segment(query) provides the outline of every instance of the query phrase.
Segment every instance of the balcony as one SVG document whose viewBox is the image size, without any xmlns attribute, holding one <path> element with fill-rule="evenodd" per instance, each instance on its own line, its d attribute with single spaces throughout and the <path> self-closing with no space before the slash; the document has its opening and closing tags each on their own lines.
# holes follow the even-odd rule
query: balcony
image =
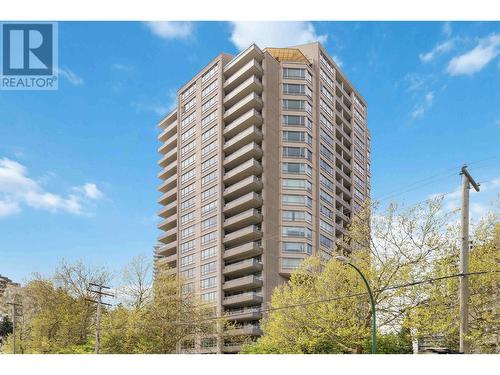
<svg viewBox="0 0 500 375">
<path fill-rule="evenodd" d="M 231 91 L 247 79 L 252 76 L 262 77 L 263 73 L 262 67 L 258 61 L 254 59 L 252 59 L 233 74 L 225 80 L 224 87 L 225 92 L 228 93 Z"/>
<path fill-rule="evenodd" d="M 262 133 L 259 128 L 253 125 L 238 134 L 229 140 L 225 142 L 224 147 L 224 152 L 228 154 L 233 152 L 244 145 L 249 143 L 253 141 L 254 142 L 260 142 L 263 137 Z"/>
<path fill-rule="evenodd" d="M 165 167 L 169 165 L 169 164 L 177 159 L 177 148 L 173 148 L 163 156 L 161 160 L 157 163 L 162 167 Z"/>
<path fill-rule="evenodd" d="M 263 92 L 263 87 L 261 82 L 256 76 L 252 76 L 243 82 L 237 87 L 225 96 L 223 103 L 224 103 L 225 108 L 229 108 L 242 99 L 246 96 L 254 92 L 258 93 L 259 95 Z"/>
<path fill-rule="evenodd" d="M 175 216 L 162 220 L 157 226 L 157 228 L 164 231 L 171 229 L 177 226 L 177 217 Z"/>
<path fill-rule="evenodd" d="M 254 208 L 258 208 L 262 206 L 263 200 L 261 195 L 254 192 L 250 192 L 239 198 L 232 201 L 228 203 L 224 206 L 223 210 L 226 215 L 230 216 L 248 209 Z"/>
<path fill-rule="evenodd" d="M 263 102 L 260 96 L 256 93 L 250 93 L 245 97 L 235 104 L 232 107 L 225 111 L 224 116 L 224 122 L 230 122 L 253 108 L 256 109 L 261 110 L 263 106 Z"/>
<path fill-rule="evenodd" d="M 345 221 L 348 222 L 350 221 L 349 217 L 340 210 L 338 209 L 336 209 L 335 212 L 336 215 Z"/>
<path fill-rule="evenodd" d="M 162 204 L 163 205 L 167 204 L 172 201 L 176 200 L 177 194 L 177 188 L 175 185 L 174 187 L 167 191 L 159 198 L 158 203 Z"/>
<path fill-rule="evenodd" d="M 254 44 L 243 51 L 231 60 L 224 68 L 224 76 L 229 77 L 244 66 L 247 61 L 252 60 L 262 61 L 263 57 L 263 52 Z"/>
<path fill-rule="evenodd" d="M 248 258 L 257 256 L 262 254 L 263 250 L 259 242 L 251 242 L 253 243 L 248 243 L 227 249 L 224 250 L 223 259 L 229 261 L 233 261 L 235 260 Z"/>
<path fill-rule="evenodd" d="M 164 180 L 176 174 L 177 170 L 177 160 L 176 160 L 170 164 L 166 167 L 158 174 L 158 178 Z"/>
<path fill-rule="evenodd" d="M 176 188 L 177 184 L 177 175 L 174 174 L 174 175 L 168 178 L 159 186 L 158 190 L 165 193 L 166 192 L 174 188 Z"/>
<path fill-rule="evenodd" d="M 233 246 L 244 243 L 261 239 L 262 237 L 262 232 L 260 227 L 256 225 L 251 225 L 244 228 L 235 231 L 225 235 L 223 241 L 226 246 Z"/>
<path fill-rule="evenodd" d="M 259 177 L 253 176 L 249 176 L 241 181 L 225 189 L 223 195 L 226 200 L 230 200 L 250 192 L 257 192 L 261 191 L 263 186 L 262 181 Z"/>
<path fill-rule="evenodd" d="M 226 331 L 226 335 L 231 336 L 238 336 L 242 335 L 249 336 L 260 336 L 262 333 L 260 327 L 257 325 L 250 324 L 246 325 L 241 327 L 242 328 L 237 328 Z"/>
<path fill-rule="evenodd" d="M 262 286 L 262 279 L 254 275 L 250 275 L 227 281 L 223 285 L 223 290 L 229 292 L 243 290 L 254 289 Z"/>
<path fill-rule="evenodd" d="M 262 317 L 261 307 L 249 307 L 245 308 L 233 309 L 226 312 L 226 319 L 229 321 L 251 321 L 260 320 Z"/>
<path fill-rule="evenodd" d="M 230 217 L 225 219 L 223 226 L 225 230 L 233 231 L 253 224 L 258 224 L 262 222 L 262 213 L 258 210 L 253 208 L 245 211 L 239 214 Z"/>
<path fill-rule="evenodd" d="M 165 206 L 159 210 L 158 215 L 162 217 L 162 218 L 166 218 L 173 215 L 173 214 L 177 213 L 177 201 L 175 201 Z"/>
<path fill-rule="evenodd" d="M 227 170 L 235 167 L 240 164 L 252 158 L 257 159 L 261 159 L 263 152 L 260 146 L 254 142 L 246 145 L 231 154 L 224 159 L 224 166 Z"/>
<path fill-rule="evenodd" d="M 262 174 L 263 169 L 261 165 L 256 159 L 251 159 L 232 169 L 224 174 L 224 182 L 226 185 L 230 185 L 239 181 L 247 177 L 252 175 L 259 176 Z"/>
<path fill-rule="evenodd" d="M 177 143 L 177 134 L 175 134 L 169 138 L 162 144 L 158 150 L 159 153 L 164 154 L 168 153 L 171 149 L 176 147 Z"/>
<path fill-rule="evenodd" d="M 240 261 L 236 263 L 231 264 L 224 267 L 223 272 L 224 275 L 233 277 L 234 276 L 244 275 L 261 271 L 263 267 L 261 262 L 253 258 L 252 259 L 248 259 Z"/>
<path fill-rule="evenodd" d="M 240 306 L 249 305 L 253 304 L 253 305 L 262 303 L 263 299 L 262 296 L 255 292 L 247 292 L 236 295 L 224 297 L 222 305 L 227 306 Z"/>
<path fill-rule="evenodd" d="M 227 140 L 242 131 L 251 125 L 261 126 L 263 122 L 263 119 L 260 113 L 256 109 L 251 109 L 251 110 L 242 115 L 230 123 L 225 126 L 224 131 L 224 135 Z"/>
<path fill-rule="evenodd" d="M 170 229 L 158 236 L 158 241 L 159 241 L 166 244 L 176 240 L 177 236 L 177 227 L 173 227 L 175 228 Z"/>
<path fill-rule="evenodd" d="M 164 142 L 169 138 L 175 134 L 176 134 L 177 130 L 177 121 L 174 121 L 163 130 L 163 132 L 161 132 L 158 138 L 161 142 Z"/>
<path fill-rule="evenodd" d="M 157 254 L 161 256 L 168 256 L 173 254 L 176 253 L 177 247 L 177 243 L 178 242 L 174 241 L 172 242 L 160 247 L 157 251 Z"/>
</svg>

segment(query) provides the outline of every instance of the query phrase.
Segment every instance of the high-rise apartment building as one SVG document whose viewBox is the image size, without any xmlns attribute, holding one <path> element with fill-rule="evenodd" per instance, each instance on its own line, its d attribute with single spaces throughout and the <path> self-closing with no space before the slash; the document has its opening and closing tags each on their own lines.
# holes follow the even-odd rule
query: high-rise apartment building
<svg viewBox="0 0 500 375">
<path fill-rule="evenodd" d="M 290 274 L 305 257 L 315 253 L 329 259 L 337 241 L 342 245 L 342 236 L 351 217 L 370 194 L 370 137 L 366 123 L 366 103 L 320 44 L 312 43 L 288 48 L 260 48 L 254 44 L 235 57 L 221 53 L 177 92 L 177 108 L 160 122 L 161 183 L 159 241 L 157 262 L 166 264 L 185 281 L 184 290 L 195 292 L 206 304 L 213 304 L 219 315 L 226 314 L 237 327 L 231 334 L 257 337 L 260 333 L 259 319 L 276 286 L 287 281 Z M 188 341 L 181 350 L 203 352 L 236 352 L 240 348 L 229 339 Z"/>
</svg>

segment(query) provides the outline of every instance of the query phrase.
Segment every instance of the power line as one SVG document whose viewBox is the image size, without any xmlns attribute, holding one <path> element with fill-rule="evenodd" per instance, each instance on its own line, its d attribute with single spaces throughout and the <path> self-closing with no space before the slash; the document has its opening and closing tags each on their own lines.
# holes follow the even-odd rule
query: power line
<svg viewBox="0 0 500 375">
<path fill-rule="evenodd" d="M 96 308 L 96 322 L 95 345 L 95 354 L 99 354 L 100 348 L 100 332 L 101 310 L 101 306 L 104 305 L 108 306 L 112 306 L 111 304 L 102 302 L 102 296 L 114 297 L 114 295 L 109 293 L 104 292 L 103 289 L 107 289 L 108 290 L 112 288 L 105 286 L 101 283 L 99 284 L 93 283 L 89 283 L 88 291 L 95 294 L 97 300 L 93 299 L 84 299 L 90 302 L 96 303 L 97 307 Z"/>
</svg>

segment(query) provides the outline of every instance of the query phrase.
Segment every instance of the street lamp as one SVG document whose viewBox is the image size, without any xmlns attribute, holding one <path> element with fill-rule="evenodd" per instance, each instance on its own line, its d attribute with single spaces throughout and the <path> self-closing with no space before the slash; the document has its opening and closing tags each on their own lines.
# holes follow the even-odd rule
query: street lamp
<svg viewBox="0 0 500 375">
<path fill-rule="evenodd" d="M 376 314 L 375 303 L 371 288 L 366 278 L 359 268 L 350 262 L 349 258 L 342 256 L 336 256 L 335 259 L 343 263 L 347 264 L 356 270 L 363 280 L 366 286 L 370 298 L 372 317 L 372 328 L 371 332 L 372 340 L 372 354 L 376 354 Z"/>
</svg>

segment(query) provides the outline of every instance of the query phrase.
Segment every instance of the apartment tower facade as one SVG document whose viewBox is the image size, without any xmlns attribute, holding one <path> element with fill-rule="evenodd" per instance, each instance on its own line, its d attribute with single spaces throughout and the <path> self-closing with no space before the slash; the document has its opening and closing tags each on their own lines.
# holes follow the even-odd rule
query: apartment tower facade
<svg viewBox="0 0 500 375">
<path fill-rule="evenodd" d="M 184 281 L 183 289 L 199 295 L 203 302 L 213 305 L 217 315 L 225 315 L 236 325 L 230 336 L 258 337 L 260 333 L 259 322 L 275 287 L 287 281 L 291 273 L 306 256 L 316 254 L 329 259 L 337 243 L 347 246 L 342 240 L 350 219 L 370 193 L 370 137 L 366 122 L 366 102 L 349 82 L 338 66 L 318 42 L 286 48 L 260 48 L 254 44 L 235 57 L 222 53 L 177 92 L 177 108 L 159 123 L 161 182 L 159 241 L 156 252 L 158 264 L 168 264 L 170 273 L 178 274 Z M 240 346 L 232 339 L 203 338 L 182 343 L 181 352 L 224 353 L 238 352 Z"/>
</svg>

